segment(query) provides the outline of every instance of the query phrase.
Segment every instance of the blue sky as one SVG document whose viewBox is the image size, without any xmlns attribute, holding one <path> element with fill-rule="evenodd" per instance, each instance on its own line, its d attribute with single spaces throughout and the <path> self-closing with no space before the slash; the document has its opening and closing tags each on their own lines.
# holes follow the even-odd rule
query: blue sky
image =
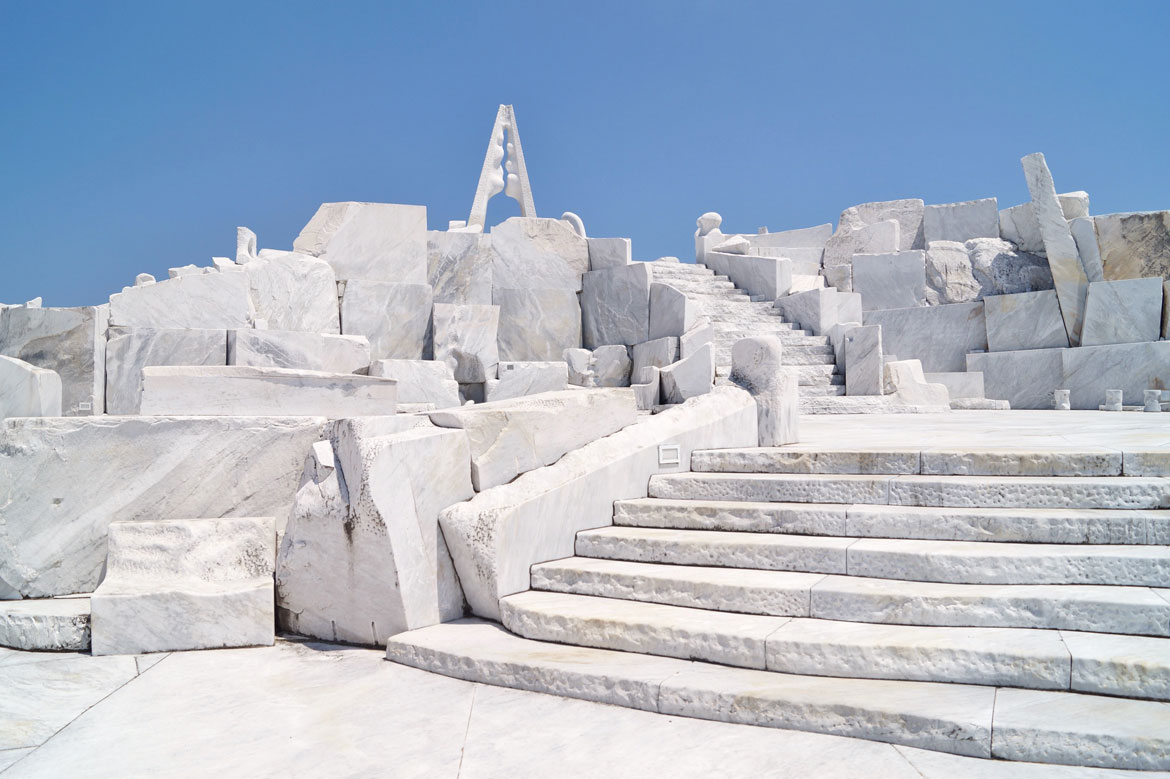
<svg viewBox="0 0 1170 779">
<path fill-rule="evenodd" d="M 44 296 L 46 306 L 101 303 L 143 271 L 165 279 L 167 268 L 234 254 L 235 225 L 253 227 L 264 247 L 287 248 L 321 201 L 358 200 L 425 204 L 433 230 L 467 216 L 497 104 L 514 103 L 537 207 L 543 217 L 576 211 L 592 236 L 631 236 L 637 259 L 693 253 L 694 218 L 708 209 L 723 213 L 725 231 L 778 230 L 834 221 L 842 209 L 860 202 L 911 196 L 938 203 L 997 195 L 1003 208 L 1027 198 L 1018 158 L 1033 151 L 1045 151 L 1060 190 L 1088 189 L 1094 213 L 1170 208 L 1170 2 L 630 2 L 348 2 L 32 3 L 0 0 L 0 303 Z M 515 203 L 495 198 L 489 223 L 516 213 Z"/>
</svg>

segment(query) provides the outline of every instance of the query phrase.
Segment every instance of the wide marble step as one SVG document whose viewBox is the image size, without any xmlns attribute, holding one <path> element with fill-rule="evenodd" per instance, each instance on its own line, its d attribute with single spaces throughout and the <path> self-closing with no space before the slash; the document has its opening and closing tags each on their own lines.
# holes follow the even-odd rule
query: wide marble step
<svg viewBox="0 0 1170 779">
<path fill-rule="evenodd" d="M 531 584 L 534 589 L 741 613 L 775 616 L 803 616 L 846 621 L 912 625 L 1040 628 L 1167 637 L 1170 633 L 1170 591 L 1142 587 L 1095 585 L 1007 585 L 918 582 L 839 575 L 650 563 L 574 557 L 533 566 Z"/>
<path fill-rule="evenodd" d="M 90 600 L 88 595 L 52 598 L 0 601 L 0 647 L 23 650 L 50 651 L 84 651 L 90 649 Z"/>
<path fill-rule="evenodd" d="M 1026 761 L 1152 770 L 1170 768 L 1170 707 L 1158 702 L 1135 701 L 1091 695 L 924 682 L 833 678 L 785 674 L 627 652 L 550 643 L 521 638 L 490 622 L 462 620 L 395 635 L 388 641 L 387 659 L 409 666 L 470 681 L 603 702 L 667 714 L 868 739 L 964 755 Z"/>
<path fill-rule="evenodd" d="M 985 541 L 1040 544 L 1082 544 L 1107 545 L 1170 544 L 1170 510 L 958 508 L 847 504 L 794 503 L 646 498 L 616 502 L 613 522 L 619 526 L 745 532 L 950 541 Z"/>
<path fill-rule="evenodd" d="M 1170 700 L 1170 639 L 1017 628 L 976 628 L 888 625 L 827 620 L 749 615 L 624 600 L 532 590 L 503 598 L 500 603 L 502 623 L 515 634 L 537 640 L 695 660 L 801 675 L 939 682 L 1085 692 L 1158 700 Z"/>
<path fill-rule="evenodd" d="M 902 475 L 681 473 L 652 476 L 649 485 L 649 497 L 684 499 L 831 503 L 975 508 L 1170 509 L 1170 477 L 1018 477 Z"/>
<path fill-rule="evenodd" d="M 784 366 L 810 366 L 819 365 L 836 366 L 835 357 L 830 347 L 811 346 L 804 349 L 785 349 L 783 353 Z M 716 361 L 722 363 L 731 363 L 732 344 L 723 345 L 719 344 L 716 349 Z M 828 354 L 817 351 L 821 349 L 828 349 Z"/>
<path fill-rule="evenodd" d="M 1170 587 L 1170 547 L 1159 545 L 1009 544 L 981 541 L 956 541 L 854 538 L 846 536 L 793 535 L 709 530 L 686 530 L 616 526 L 579 532 L 576 539 L 575 554 L 585 557 L 672 564 L 826 573 L 886 579 L 965 584 L 1077 584 L 1156 587 Z"/>
</svg>

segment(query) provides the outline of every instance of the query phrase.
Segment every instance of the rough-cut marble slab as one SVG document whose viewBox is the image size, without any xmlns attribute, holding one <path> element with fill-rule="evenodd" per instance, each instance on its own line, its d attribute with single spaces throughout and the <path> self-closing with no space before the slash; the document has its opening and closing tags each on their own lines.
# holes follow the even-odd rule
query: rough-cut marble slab
<svg viewBox="0 0 1170 779">
<path fill-rule="evenodd" d="M 882 329 L 879 324 L 848 329 L 844 336 L 844 345 L 846 384 L 846 395 L 882 395 L 883 380 Z"/>
<path fill-rule="evenodd" d="M 1062 355 L 1063 349 L 1024 350 L 987 353 L 971 353 L 966 356 L 967 371 L 977 371 L 983 374 L 986 398 L 1008 400 L 1013 409 L 1051 409 L 1053 405 L 1053 391 L 1067 388 L 1065 384 Z"/>
<path fill-rule="evenodd" d="M 507 483 L 520 474 L 553 463 L 566 453 L 633 423 L 635 410 L 632 393 L 625 389 L 595 389 L 587 391 L 563 391 L 463 408 L 431 412 L 428 417 L 438 427 L 464 429 L 471 443 L 472 480 L 477 492 Z"/>
<path fill-rule="evenodd" d="M 690 398 L 696 397 L 710 392 L 715 376 L 714 352 L 711 343 L 700 348 L 693 354 L 659 370 L 663 402 L 675 404 L 681 403 Z"/>
<path fill-rule="evenodd" d="M 292 244 L 295 251 L 322 259 L 332 265 L 338 280 L 360 279 L 375 281 L 423 284 L 427 282 L 428 264 L 427 255 L 426 210 L 424 206 L 353 202 L 323 203 Z"/>
<path fill-rule="evenodd" d="M 49 308 L 18 306 L 0 308 L 0 355 L 16 358 L 40 368 L 56 372 L 60 378 L 62 411 L 65 415 L 98 415 L 104 410 L 106 332 L 108 321 L 108 305 L 93 307 L 65 308 Z"/>
<path fill-rule="evenodd" d="M 925 280 L 925 251 L 908 251 L 889 254 L 853 255 L 853 291 L 862 294 L 863 311 L 907 308 L 926 304 Z"/>
<path fill-rule="evenodd" d="M 935 372 L 961 371 L 966 369 L 965 358 L 968 353 L 987 349 L 986 330 L 982 302 L 969 303 L 864 312 L 864 325 L 882 325 L 883 350 L 902 359 L 917 359 L 921 361 L 924 371 Z"/>
<path fill-rule="evenodd" d="M 704 345 L 713 343 L 715 335 L 714 327 L 707 318 L 702 317 L 693 328 L 682 335 L 679 340 L 679 357 L 684 358 L 691 356 Z"/>
<path fill-rule="evenodd" d="M 964 242 L 975 237 L 989 237 L 998 238 L 1000 234 L 997 200 L 992 198 L 938 205 L 926 205 L 924 209 L 923 229 L 925 246 L 929 246 L 932 241 L 951 241 Z"/>
<path fill-rule="evenodd" d="M 497 286 L 492 291 L 492 301 L 499 309 L 499 322 L 497 338 L 500 359 L 508 361 L 546 361 L 559 360 L 565 349 L 580 347 L 582 338 L 581 309 L 576 292 L 566 289 L 508 289 Z"/>
<path fill-rule="evenodd" d="M 498 379 L 485 381 L 484 393 L 486 402 L 516 398 L 542 393 L 565 390 L 568 383 L 567 364 L 562 361 L 501 361 L 498 366 Z"/>
<path fill-rule="evenodd" d="M 1037 153 L 1026 156 L 1021 160 L 1046 253 L 1051 270 L 1070 344 L 1076 346 L 1080 344 L 1085 298 L 1088 281 L 1067 221 L 1064 216 L 1043 154 Z"/>
<path fill-rule="evenodd" d="M 396 406 L 396 382 L 390 379 L 369 376 L 276 368 L 189 366 L 149 366 L 143 369 L 143 388 L 139 414 L 146 416 L 305 416 L 340 418 L 353 416 L 393 414 Z"/>
<path fill-rule="evenodd" d="M 114 415 L 138 414 L 141 395 L 142 369 L 147 366 L 184 365 L 222 366 L 228 364 L 227 333 L 222 330 L 131 328 L 111 328 L 106 350 L 106 413 Z M 239 332 L 260 334 L 268 331 L 244 330 Z"/>
<path fill-rule="evenodd" d="M 998 296 L 988 296 L 983 299 L 986 324 L 988 349 L 995 352 L 1069 347 L 1068 341 L 1055 290 L 1040 291 Z"/>
<path fill-rule="evenodd" d="M 276 578 L 279 615 L 282 627 L 307 636 L 382 646 L 390 635 L 462 617 L 463 596 L 437 522 L 439 510 L 472 497 L 468 440 L 462 431 L 440 430 L 426 426 L 383 435 L 362 434 L 343 442 L 338 432 L 314 447 L 280 548 Z"/>
<path fill-rule="evenodd" d="M 213 273 L 201 275 L 184 276 L 145 286 L 127 288 L 109 297 L 109 326 L 178 329 L 236 329 L 250 327 L 254 314 L 247 275 L 242 273 Z"/>
<path fill-rule="evenodd" d="M 784 321 L 798 323 L 801 328 L 814 335 L 826 335 L 832 326 L 840 321 L 838 312 L 839 294 L 835 288 L 821 288 L 793 294 L 777 299 L 774 304 L 775 308 L 780 311 Z"/>
<path fill-rule="evenodd" d="M 835 230 L 830 222 L 816 226 L 783 231 L 758 233 L 746 236 L 751 240 L 753 247 L 809 248 L 822 249 Z"/>
<path fill-rule="evenodd" d="M 1132 278 L 1159 277 L 1170 280 L 1170 211 L 1155 211 L 1101 215 L 1093 217 L 1103 266 L 1104 280 L 1116 280 Z"/>
<path fill-rule="evenodd" d="M 757 336 L 738 340 L 731 349 L 732 368 L 730 376 L 731 381 L 751 393 L 757 405 L 757 426 L 760 447 L 770 447 L 796 443 L 799 439 L 799 376 L 795 371 L 782 367 L 782 344 L 777 336 Z"/>
<path fill-rule="evenodd" d="M 1081 345 L 1086 346 L 1157 341 L 1160 335 L 1163 303 L 1163 278 L 1155 277 L 1093 282 L 1089 282 L 1084 317 Z"/>
<path fill-rule="evenodd" d="M 1084 191 L 1076 191 L 1068 193 L 1058 194 L 1058 200 L 1060 204 L 1062 212 L 1065 218 L 1070 221 L 1074 219 L 1086 217 L 1089 215 L 1090 202 L 1089 194 Z"/>
<path fill-rule="evenodd" d="M 364 336 L 323 334 L 307 332 L 250 329 L 227 331 L 227 364 L 237 366 L 282 368 L 342 373 L 365 372 L 371 363 L 370 344 Z M 186 364 L 213 364 L 207 362 Z"/>
<path fill-rule="evenodd" d="M 369 368 L 369 375 L 393 379 L 397 382 L 397 399 L 399 404 L 428 403 L 439 409 L 460 406 L 459 385 L 455 380 L 451 367 L 447 363 L 437 360 L 379 360 L 372 363 Z"/>
<path fill-rule="evenodd" d="M 982 290 L 979 281 L 975 278 L 970 257 L 964 244 L 953 241 L 935 241 L 928 244 L 928 248 L 925 254 L 925 300 L 931 305 L 970 302 L 978 299 Z"/>
<path fill-rule="evenodd" d="M 947 388 L 949 397 L 953 401 L 957 399 L 985 399 L 984 383 L 982 374 L 978 372 L 937 372 L 923 374 L 927 383 L 943 384 Z"/>
<path fill-rule="evenodd" d="M 588 238 L 589 270 L 599 270 L 627 265 L 632 262 L 632 249 L 631 240 L 627 238 Z"/>
<path fill-rule="evenodd" d="M 1028 202 L 999 211 L 1000 237 L 1004 240 L 1013 243 L 1020 250 L 1026 252 L 1044 252 L 1044 246 L 1032 204 Z"/>
<path fill-rule="evenodd" d="M 1150 388 L 1170 387 L 1170 341 L 1160 341 L 1148 343 L 1118 344 L 1086 347 L 1061 351 L 1063 373 L 1062 388 L 1071 389 L 1072 409 L 1095 409 L 1103 402 L 1106 389 L 1122 389 L 1124 405 L 1142 405 L 1144 391 Z"/>
<path fill-rule="evenodd" d="M 432 348 L 432 290 L 428 284 L 414 284 L 353 279 L 346 283 L 341 305 L 342 332 L 347 335 L 359 335 L 368 338 L 373 359 L 429 359 Z"/>
<path fill-rule="evenodd" d="M 291 252 L 267 258 L 251 261 L 244 266 L 244 272 L 248 280 L 254 318 L 265 320 L 271 329 L 322 333 L 340 333 L 340 327 L 336 285 L 337 279 L 331 266 L 327 263 L 309 256 Z"/>
<path fill-rule="evenodd" d="M 995 238 L 974 238 L 965 243 L 969 256 L 973 275 L 981 286 L 980 295 L 1012 294 L 1022 292 L 1052 289 L 1054 284 L 1051 270 L 1046 259 L 1041 255 L 1018 251 L 1008 242 Z"/>
<path fill-rule="evenodd" d="M 614 344 L 631 345 L 648 340 L 652 271 L 648 263 L 635 263 L 630 265 L 589 272 L 584 275 L 581 299 L 584 347 L 591 349 L 603 345 Z"/>
<path fill-rule="evenodd" d="M 651 340 L 633 346 L 631 350 L 632 366 L 631 381 L 636 384 L 648 382 L 648 377 L 645 372 L 647 368 L 663 368 L 679 360 L 680 356 L 679 338 L 664 337 Z"/>
<path fill-rule="evenodd" d="M 1070 219 L 1070 231 L 1076 243 L 1079 254 L 1089 282 L 1105 281 L 1103 262 L 1098 241 L 1094 219 L 1087 216 Z"/>
<path fill-rule="evenodd" d="M 274 517 L 256 518 L 173 519 L 113 522 L 109 527 L 106 577 L 91 598 L 91 648 L 94 655 L 124 654 L 273 644 L 275 624 L 273 575 L 276 552 L 276 530 Z"/>
<path fill-rule="evenodd" d="M 0 420 L 11 417 L 58 417 L 62 415 L 62 385 L 60 377 L 54 371 L 37 367 L 20 359 L 0 355 Z"/>
<path fill-rule="evenodd" d="M 727 275 L 737 288 L 770 301 L 782 295 L 788 294 L 793 284 L 793 264 L 790 259 L 749 255 L 726 254 L 719 251 L 707 253 L 708 262 L 712 268 L 718 268 L 720 273 Z"/>
<path fill-rule="evenodd" d="M 923 227 L 925 203 L 919 199 L 904 199 L 899 200 L 865 203 L 846 209 L 839 217 L 838 228 L 845 227 L 857 228 L 892 219 L 899 223 L 899 243 L 893 251 L 921 250 L 926 248 Z"/>
<path fill-rule="evenodd" d="M 590 360 L 590 368 L 593 374 L 593 384 L 598 387 L 625 387 L 630 385 L 631 378 L 632 364 L 627 348 L 620 345 L 605 345 L 593 350 Z"/>
<path fill-rule="evenodd" d="M 499 355 L 497 339 L 500 311 L 499 306 L 475 305 L 435 304 L 433 310 L 434 340 L 434 359 L 446 362 L 451 368 L 457 382 L 464 383 L 482 382 L 495 376 Z"/>
<path fill-rule="evenodd" d="M 492 280 L 494 287 L 512 289 L 562 289 L 580 292 L 582 288 L 581 275 L 590 270 L 587 240 L 576 233 L 567 222 L 557 219 L 526 217 L 513 217 L 491 228 Z"/>
<path fill-rule="evenodd" d="M 693 328 L 696 323 L 699 313 L 696 306 L 681 292 L 665 283 L 652 283 L 650 287 L 650 300 L 648 341 L 665 337 L 679 337 Z"/>
<path fill-rule="evenodd" d="M 0 481 L 10 499 L 0 509 L 0 580 L 28 599 L 92 591 L 98 585 L 106 557 L 106 527 L 113 519 L 126 520 L 204 516 L 276 516 L 278 528 L 283 528 L 309 446 L 320 439 L 325 420 L 310 418 L 188 418 L 107 417 L 10 420 L 0 431 Z M 95 511 L 94 495 L 102 495 L 101 511 Z"/>
<path fill-rule="evenodd" d="M 0 646 L 19 650 L 43 652 L 88 651 L 90 644 L 90 598 L 72 597 L 16 600 L 0 600 Z"/>
<path fill-rule="evenodd" d="M 476 233 L 429 231 L 427 235 L 428 283 L 432 286 L 434 302 L 438 303 L 491 305 L 492 301 L 492 259 L 490 247 L 490 236 Z"/>
<path fill-rule="evenodd" d="M 824 268 L 850 266 L 853 254 L 876 254 L 902 251 L 901 230 L 898 220 L 888 219 L 870 224 L 853 227 L 842 225 L 826 244 L 823 255 Z"/>
</svg>

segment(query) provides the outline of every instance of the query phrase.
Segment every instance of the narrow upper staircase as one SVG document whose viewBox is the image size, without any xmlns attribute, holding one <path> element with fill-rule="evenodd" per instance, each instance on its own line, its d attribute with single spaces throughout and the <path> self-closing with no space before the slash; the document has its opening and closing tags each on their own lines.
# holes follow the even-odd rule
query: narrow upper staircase
<svg viewBox="0 0 1170 779">
<path fill-rule="evenodd" d="M 696 451 L 691 472 L 652 477 L 647 498 L 616 503 L 613 526 L 578 533 L 574 557 L 533 566 L 530 589 L 500 601 L 505 632 L 484 623 L 439 626 L 391 640 L 389 657 L 456 675 L 688 716 L 857 737 L 985 758 L 1146 770 L 1170 770 L 1170 477 L 1155 469 L 1125 471 L 1120 458 L 1104 462 L 1098 453 L 1062 450 L 937 452 L 840 450 L 814 452 L 788 448 Z M 450 652 L 450 639 L 462 642 L 463 652 Z"/>
</svg>

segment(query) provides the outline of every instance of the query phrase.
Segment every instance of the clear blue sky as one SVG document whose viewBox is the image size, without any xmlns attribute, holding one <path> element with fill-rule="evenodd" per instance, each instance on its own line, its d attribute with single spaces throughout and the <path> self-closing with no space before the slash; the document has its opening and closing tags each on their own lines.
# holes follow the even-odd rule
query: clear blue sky
<svg viewBox="0 0 1170 779">
<path fill-rule="evenodd" d="M 670 2 L 188 2 L 0 2 L 0 303 L 44 296 L 46 305 L 98 304 L 145 271 L 164 279 L 168 267 L 233 255 L 236 224 L 256 229 L 262 247 L 287 248 L 321 201 L 358 200 L 424 204 L 433 230 L 467 216 L 497 104 L 515 104 L 538 213 L 578 212 L 591 235 L 633 237 L 635 257 L 692 256 L 694 219 L 707 209 L 722 212 L 726 231 L 778 230 L 834 221 L 842 209 L 859 202 L 909 196 L 939 203 L 997 195 L 1003 208 L 1027 197 L 1018 158 L 1032 151 L 1045 151 L 1060 190 L 1088 189 L 1094 213 L 1170 208 L 1170 3 L 1166 2 Z M 515 213 L 515 203 L 496 197 L 489 222 Z"/>
</svg>

